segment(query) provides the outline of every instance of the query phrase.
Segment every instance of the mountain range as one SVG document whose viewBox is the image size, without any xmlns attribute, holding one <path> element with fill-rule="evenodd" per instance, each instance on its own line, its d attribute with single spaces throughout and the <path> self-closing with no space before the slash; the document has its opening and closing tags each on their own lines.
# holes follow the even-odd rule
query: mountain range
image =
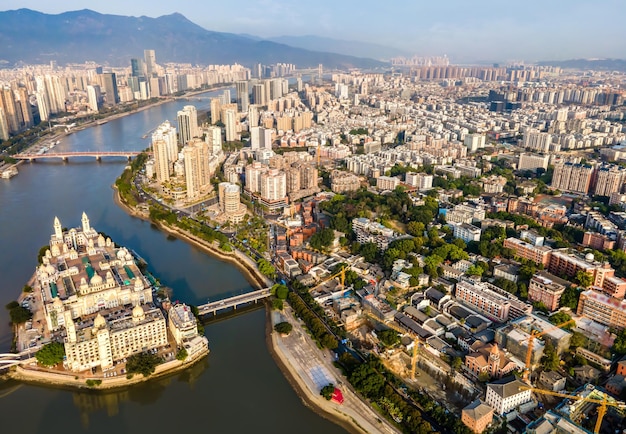
<svg viewBox="0 0 626 434">
<path fill-rule="evenodd" d="M 249 66 L 255 63 L 271 64 L 281 62 L 295 64 L 299 67 L 315 67 L 321 63 L 327 68 L 363 68 L 370 69 L 385 66 L 384 62 L 368 58 L 298 48 L 281 43 L 228 33 L 207 30 L 195 24 L 182 15 L 177 13 L 156 18 L 136 17 L 102 14 L 86 9 L 53 15 L 25 9 L 0 12 L 0 62 L 8 66 L 18 62 L 31 63 L 47 63 L 52 60 L 62 64 L 90 61 L 116 66 L 128 65 L 130 58 L 143 57 L 143 49 L 155 49 L 158 63 L 175 62 L 205 65 L 238 63 Z"/>
</svg>

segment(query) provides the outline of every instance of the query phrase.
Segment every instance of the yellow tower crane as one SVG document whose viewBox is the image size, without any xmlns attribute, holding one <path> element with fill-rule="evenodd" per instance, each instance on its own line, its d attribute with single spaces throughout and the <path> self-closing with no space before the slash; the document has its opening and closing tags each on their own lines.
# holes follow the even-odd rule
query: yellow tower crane
<svg viewBox="0 0 626 434">
<path fill-rule="evenodd" d="M 340 271 L 322 280 L 321 282 L 314 286 L 309 289 L 309 292 L 317 288 L 327 282 L 333 279 L 338 277 L 340 278 L 340 282 L 342 287 L 345 287 L 345 275 L 346 269 L 349 267 L 345 266 L 341 267 Z"/>
<path fill-rule="evenodd" d="M 622 409 L 626 409 L 626 403 L 619 401 L 609 401 L 606 394 L 603 395 L 602 399 L 598 399 L 562 393 L 537 388 L 520 386 L 520 390 L 531 390 L 532 392 L 571 399 L 584 401 L 599 405 L 596 423 L 594 429 L 594 434 L 599 434 L 603 418 L 607 411 L 607 406 L 616 407 Z"/>
<path fill-rule="evenodd" d="M 536 330 L 532 330 L 529 335 L 528 342 L 528 349 L 526 354 L 525 367 L 523 377 L 524 381 L 528 381 L 531 365 L 532 354 L 534 339 L 550 332 L 557 329 L 564 327 L 573 323 L 575 324 L 575 319 L 571 319 L 567 321 L 545 330 L 540 332 Z"/>
</svg>

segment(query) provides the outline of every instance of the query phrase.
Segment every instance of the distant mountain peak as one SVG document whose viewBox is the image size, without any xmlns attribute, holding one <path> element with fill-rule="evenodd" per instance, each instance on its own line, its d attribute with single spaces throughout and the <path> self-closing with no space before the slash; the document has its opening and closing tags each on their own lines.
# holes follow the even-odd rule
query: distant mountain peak
<svg viewBox="0 0 626 434">
<path fill-rule="evenodd" d="M 46 63 L 54 59 L 60 64 L 81 62 L 93 60 L 114 66 L 128 65 L 130 58 L 141 56 L 145 48 L 156 48 L 157 62 L 179 62 L 197 64 L 236 64 L 251 65 L 258 62 L 268 64 L 280 62 L 293 63 L 300 67 L 316 66 L 321 63 L 330 68 L 337 67 L 348 68 L 352 67 L 373 68 L 385 65 L 372 59 L 308 50 L 270 41 L 261 41 L 238 35 L 207 30 L 194 23 L 180 13 L 174 13 L 156 18 L 101 14 L 89 9 L 65 12 L 57 15 L 47 14 L 25 8 L 17 10 L 0 12 L 0 38 L 3 48 L 0 59 L 11 64 L 21 61 L 28 63 Z M 25 33 L 24 28 L 34 29 Z"/>
</svg>

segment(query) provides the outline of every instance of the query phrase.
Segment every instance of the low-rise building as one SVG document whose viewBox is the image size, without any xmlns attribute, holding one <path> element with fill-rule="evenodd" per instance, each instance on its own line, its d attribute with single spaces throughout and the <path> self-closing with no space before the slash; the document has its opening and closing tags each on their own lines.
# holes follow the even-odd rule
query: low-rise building
<svg viewBox="0 0 626 434">
<path fill-rule="evenodd" d="M 493 408 L 496 414 L 503 415 L 513 410 L 521 405 L 531 401 L 531 391 L 526 384 L 514 378 L 508 378 L 487 384 L 486 398 L 485 399 L 486 404 Z"/>
<path fill-rule="evenodd" d="M 453 234 L 455 238 L 461 239 L 467 243 L 473 241 L 477 242 L 480 241 L 481 229 L 477 227 L 470 224 L 463 223 L 459 224 L 453 224 Z"/>
<path fill-rule="evenodd" d="M 510 264 L 502 264 L 494 267 L 494 276 L 497 277 L 503 278 L 512 282 L 518 283 L 517 282 L 519 278 L 519 273 L 520 267 L 516 265 Z"/>
<path fill-rule="evenodd" d="M 577 315 L 584 315 L 601 324 L 621 330 L 626 327 L 626 300 L 620 300 L 592 289 L 580 293 L 577 311 Z"/>
<path fill-rule="evenodd" d="M 475 308 L 489 317 L 495 319 L 496 321 L 503 322 L 523 316 L 531 313 L 533 309 L 531 305 L 520 300 L 513 295 L 487 282 L 472 282 L 463 280 L 457 283 L 456 288 L 455 295 L 457 299 Z"/>
<path fill-rule="evenodd" d="M 492 423 L 494 409 L 479 400 L 477 400 L 462 409 L 462 421 L 473 433 L 481 433 Z"/>
<path fill-rule="evenodd" d="M 469 352 L 465 357 L 465 365 L 469 372 L 473 373 L 477 378 L 482 375 L 486 375 L 490 378 L 501 378 L 516 369 L 517 365 L 511 360 L 507 356 L 499 347 L 497 343 L 491 344 L 484 344 L 477 340 L 470 348 Z"/>
<path fill-rule="evenodd" d="M 528 296 L 529 300 L 543 303 L 551 312 L 559 309 L 560 299 L 565 289 L 571 285 L 571 283 L 565 280 L 551 274 L 545 271 L 538 271 L 530 280 L 528 288 Z"/>
<path fill-rule="evenodd" d="M 544 246 L 536 246 L 519 239 L 510 237 L 504 240 L 503 247 L 511 249 L 514 251 L 516 256 L 525 259 L 535 262 L 537 264 L 542 264 L 546 267 L 549 263 L 550 259 L 551 248 Z"/>
</svg>

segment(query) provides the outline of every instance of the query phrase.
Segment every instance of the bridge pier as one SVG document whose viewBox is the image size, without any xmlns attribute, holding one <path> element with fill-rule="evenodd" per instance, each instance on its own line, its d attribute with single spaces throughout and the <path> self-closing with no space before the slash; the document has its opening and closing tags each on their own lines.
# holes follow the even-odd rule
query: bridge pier
<svg viewBox="0 0 626 434">
<path fill-rule="evenodd" d="M 67 156 L 63 156 L 62 159 L 63 162 L 67 162 L 68 161 L 68 157 Z"/>
<path fill-rule="evenodd" d="M 101 157 L 100 155 L 96 155 L 95 158 L 97 162 L 100 162 L 101 161 Z"/>
</svg>

